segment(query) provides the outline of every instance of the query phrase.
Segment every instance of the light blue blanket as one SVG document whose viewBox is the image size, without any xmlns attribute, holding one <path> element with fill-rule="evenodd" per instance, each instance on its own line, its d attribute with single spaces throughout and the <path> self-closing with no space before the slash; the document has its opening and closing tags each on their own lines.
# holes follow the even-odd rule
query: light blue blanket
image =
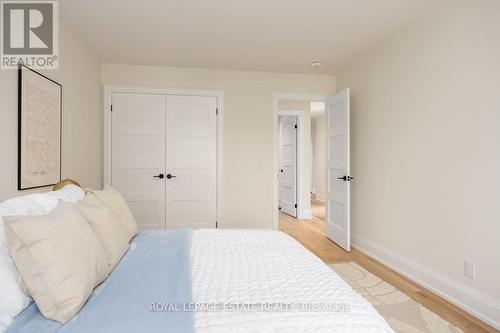
<svg viewBox="0 0 500 333">
<path fill-rule="evenodd" d="M 194 332 L 194 320 L 192 312 L 182 311 L 151 311 L 152 307 L 158 310 L 153 304 L 158 303 L 192 303 L 190 259 L 190 251 L 191 231 L 185 230 L 173 230 L 171 231 L 153 231 L 143 232 L 136 236 L 126 254 L 105 282 L 98 287 L 82 309 L 72 320 L 63 325 L 43 317 L 34 303 L 19 315 L 8 329 L 7 333 L 21 332 L 93 333 L 104 332 L 108 333 L 141 332 Z"/>
</svg>

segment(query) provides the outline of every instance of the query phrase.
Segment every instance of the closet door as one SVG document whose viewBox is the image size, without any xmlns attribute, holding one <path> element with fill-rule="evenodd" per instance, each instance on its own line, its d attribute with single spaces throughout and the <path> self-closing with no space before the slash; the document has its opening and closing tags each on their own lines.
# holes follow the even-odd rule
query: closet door
<svg viewBox="0 0 500 333">
<path fill-rule="evenodd" d="M 165 108 L 166 96 L 155 94 L 112 93 L 112 139 L 111 156 L 112 170 L 111 185 L 122 194 L 130 207 L 140 229 L 165 229 L 165 186 L 166 178 L 161 176 L 165 170 Z"/>
<path fill-rule="evenodd" d="M 166 228 L 216 228 L 216 135 L 217 131 L 216 120 L 216 109 L 217 101 L 216 97 L 187 96 L 170 95 L 166 97 L 166 212 Z"/>
</svg>

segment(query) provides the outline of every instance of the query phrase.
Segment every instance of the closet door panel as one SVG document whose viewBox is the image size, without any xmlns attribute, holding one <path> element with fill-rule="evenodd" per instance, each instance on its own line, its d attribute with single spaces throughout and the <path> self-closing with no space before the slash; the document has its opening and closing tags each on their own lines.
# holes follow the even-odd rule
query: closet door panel
<svg viewBox="0 0 500 333">
<path fill-rule="evenodd" d="M 214 228 L 216 224 L 216 140 L 217 128 L 216 113 L 217 101 L 216 97 L 187 96 L 170 95 L 166 96 L 166 174 L 173 177 L 166 179 L 166 222 L 167 228 Z"/>
<path fill-rule="evenodd" d="M 112 114 L 112 145 L 111 149 L 112 161 L 112 170 L 111 185 L 122 194 L 130 207 L 140 229 L 165 229 L 165 178 L 155 177 L 164 173 L 165 167 L 165 110 L 166 96 L 157 94 L 147 94 L 113 93 L 112 98 L 113 109 Z"/>
</svg>

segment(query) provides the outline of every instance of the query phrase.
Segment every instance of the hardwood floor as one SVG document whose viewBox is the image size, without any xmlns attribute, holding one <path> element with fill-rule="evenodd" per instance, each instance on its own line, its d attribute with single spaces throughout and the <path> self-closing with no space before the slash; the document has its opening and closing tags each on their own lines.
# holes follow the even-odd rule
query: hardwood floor
<svg viewBox="0 0 500 333">
<path fill-rule="evenodd" d="M 321 216 L 316 213 L 312 220 L 298 220 L 284 213 L 280 213 L 279 229 L 296 239 L 317 256 L 327 263 L 331 263 L 347 261 L 354 261 L 369 271 L 397 288 L 419 303 L 461 329 L 466 333 L 493 332 L 500 332 L 475 318 L 447 301 L 363 254 L 355 249 L 348 253 L 326 238 L 324 230 L 324 221 L 316 216 Z M 313 200 L 312 205 L 320 205 L 321 203 Z M 313 211 L 315 211 L 318 207 L 313 207 Z"/>
</svg>

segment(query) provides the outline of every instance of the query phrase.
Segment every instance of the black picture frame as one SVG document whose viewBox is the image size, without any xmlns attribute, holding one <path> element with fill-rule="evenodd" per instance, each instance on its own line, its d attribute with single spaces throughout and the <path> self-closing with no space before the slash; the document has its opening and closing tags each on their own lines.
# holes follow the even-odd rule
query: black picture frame
<svg viewBox="0 0 500 333">
<path fill-rule="evenodd" d="M 62 123 L 63 119 L 62 94 L 62 85 L 50 78 L 20 63 L 18 70 L 18 182 L 17 186 L 19 191 L 52 186 L 59 182 L 62 178 Z M 25 94 L 24 88 L 26 81 L 30 79 L 29 77 L 38 81 L 39 85 L 44 83 L 58 93 L 58 114 L 57 118 L 58 122 L 57 134 L 58 143 L 56 172 L 45 178 L 42 176 L 37 180 L 27 178 L 24 166 L 26 158 L 23 148 L 25 145 L 26 138 L 24 134 L 24 121 L 26 113 L 25 106 L 25 98 L 30 98 L 29 94 Z M 39 90 L 44 88 L 37 87 Z"/>
</svg>

